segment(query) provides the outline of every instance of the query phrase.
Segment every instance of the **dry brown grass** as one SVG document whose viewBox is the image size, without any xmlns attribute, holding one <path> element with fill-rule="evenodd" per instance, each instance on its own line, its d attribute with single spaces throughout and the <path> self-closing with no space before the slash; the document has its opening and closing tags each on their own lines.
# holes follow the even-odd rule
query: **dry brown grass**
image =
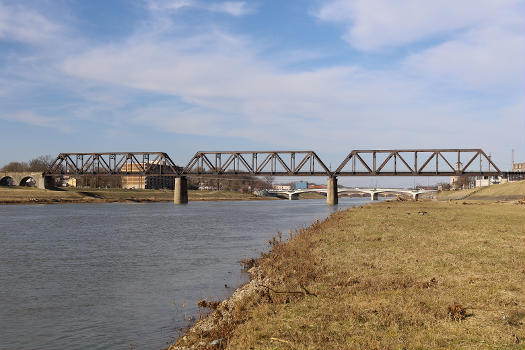
<svg viewBox="0 0 525 350">
<path fill-rule="evenodd" d="M 479 200 L 512 200 L 523 199 L 525 196 L 525 181 L 519 181 L 502 184 L 489 186 L 485 187 L 453 191 L 442 191 L 437 196 L 439 200 L 456 200 L 460 199 Z"/>
<path fill-rule="evenodd" d="M 379 203 L 336 213 L 323 222 L 319 222 L 293 236 L 290 242 L 285 244 L 276 239 L 271 242 L 273 249 L 257 261 L 254 292 L 228 306 L 228 313 L 220 306 L 210 315 L 217 319 L 224 318 L 225 322 L 215 322 L 219 326 L 202 333 L 190 333 L 176 344 L 181 347 L 198 344 L 202 348 L 255 349 L 522 349 L 525 339 L 524 321 L 525 309 L 525 293 L 524 206 L 509 203 L 439 202 L 415 202 Z M 213 338 L 222 340 L 210 345 Z"/>
</svg>

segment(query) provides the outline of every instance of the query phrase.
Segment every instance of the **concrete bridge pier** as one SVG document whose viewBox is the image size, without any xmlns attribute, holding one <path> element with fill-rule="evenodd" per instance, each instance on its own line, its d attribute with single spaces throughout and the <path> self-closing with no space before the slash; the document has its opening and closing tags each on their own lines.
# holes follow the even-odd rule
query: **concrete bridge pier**
<svg viewBox="0 0 525 350">
<path fill-rule="evenodd" d="M 377 192 L 372 192 L 370 193 L 371 201 L 375 201 L 379 199 L 378 198 L 379 193 Z"/>
<path fill-rule="evenodd" d="M 417 201 L 419 199 L 420 193 L 412 193 L 412 195 L 413 199 Z"/>
<path fill-rule="evenodd" d="M 299 194 L 295 193 L 289 193 L 288 196 L 289 196 L 289 200 L 298 200 L 299 198 Z"/>
<path fill-rule="evenodd" d="M 333 177 L 328 178 L 327 185 L 327 205 L 337 205 L 338 203 L 338 194 L 337 177 L 333 176 Z"/>
<path fill-rule="evenodd" d="M 188 198 L 187 179 L 185 176 L 175 177 L 174 192 L 174 204 L 187 204 L 188 202 Z"/>
<path fill-rule="evenodd" d="M 56 187 L 55 177 L 53 176 L 44 176 L 43 181 L 43 188 L 48 189 L 52 189 Z M 40 186 L 39 188 L 41 188 Z"/>
</svg>

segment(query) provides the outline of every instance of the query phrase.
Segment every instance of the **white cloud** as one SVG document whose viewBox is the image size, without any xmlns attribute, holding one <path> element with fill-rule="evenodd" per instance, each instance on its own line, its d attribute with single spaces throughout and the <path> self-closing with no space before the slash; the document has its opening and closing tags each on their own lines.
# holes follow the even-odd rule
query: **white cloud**
<svg viewBox="0 0 525 350">
<path fill-rule="evenodd" d="M 208 3 L 203 1 L 187 0 L 151 0 L 147 3 L 150 10 L 159 12 L 179 10 L 185 8 L 194 8 L 206 11 L 222 13 L 228 14 L 234 16 L 242 16 L 252 12 L 252 8 L 244 1 L 232 1 Z"/>
<path fill-rule="evenodd" d="M 53 40 L 61 31 L 61 27 L 38 12 L 22 6 L 7 6 L 0 2 L 0 40 L 19 41 L 32 44 L 41 44 L 49 40 Z"/>
<path fill-rule="evenodd" d="M 525 86 L 525 67 L 523 63 L 525 58 L 525 36 L 520 33 L 509 33 L 495 27 L 489 27 L 470 31 L 453 39 L 411 55 L 406 58 L 404 66 L 407 71 L 414 71 L 421 76 L 430 81 L 434 81 L 442 85 L 464 90 L 489 92 L 496 95 L 522 94 Z"/>
<path fill-rule="evenodd" d="M 425 147 L 482 147 L 500 152 L 506 147 L 494 134 L 501 133 L 523 145 L 521 117 L 525 111 L 521 94 L 516 98 L 517 84 L 521 87 L 523 52 L 520 32 L 515 30 L 511 20 L 505 25 L 487 25 L 490 21 L 481 15 L 468 26 L 452 25 L 457 32 L 451 33 L 446 29 L 427 29 L 419 22 L 408 26 L 397 20 L 404 29 L 391 34 L 388 26 L 376 28 L 373 20 L 351 42 L 376 50 L 402 43 L 403 30 L 415 41 L 440 33 L 448 32 L 447 39 L 407 57 L 385 69 L 376 70 L 363 68 L 354 62 L 320 68 L 287 70 L 287 60 L 301 65 L 301 58 L 322 57 L 325 53 L 261 50 L 259 40 L 218 30 L 214 25 L 188 29 L 171 17 L 165 26 L 163 13 L 206 4 L 206 11 L 220 11 L 234 15 L 243 11 L 235 7 L 220 10 L 209 3 L 187 0 L 152 3 L 151 22 L 143 23 L 128 40 L 98 45 L 88 42 L 84 48 L 66 41 L 50 54 L 37 55 L 35 61 L 17 64 L 15 81 L 24 80 L 23 85 L 0 90 L 1 101 L 14 105 L 13 96 L 24 111 L 0 118 L 45 127 L 60 127 L 67 118 L 89 119 L 90 125 L 98 124 L 125 130 L 121 125 L 186 134 L 245 138 L 249 147 L 254 140 L 278 148 L 310 148 L 322 152 L 340 152 L 339 157 L 352 148 Z M 67 91 L 65 99 L 56 104 L 59 118 L 41 117 L 52 114 L 53 107 L 39 105 L 43 99 L 32 103 L 34 112 L 26 111 L 24 96 L 37 96 L 49 86 Z M 493 98 L 464 100 L 446 90 L 449 86 L 461 90 L 489 92 L 496 87 L 509 97 L 508 102 Z M 341 9 L 339 18 L 351 29 L 355 17 L 348 17 Z M 5 69 L 0 79 L 13 78 L 13 69 Z M 389 32 L 385 39 L 376 35 L 382 31 Z M 154 133 L 145 129 L 145 136 Z M 435 25 L 433 18 L 428 25 Z"/>
<path fill-rule="evenodd" d="M 448 35 L 453 34 L 457 31 L 487 25 L 491 26 L 512 27 L 516 30 L 522 31 L 524 4 L 519 0 L 446 0 L 436 1 L 402 0 L 393 1 L 387 0 L 330 0 L 315 14 L 321 20 L 341 23 L 347 27 L 344 37 L 350 44 L 360 50 L 369 51 L 379 50 L 390 47 L 395 47 L 433 38 L 440 35 Z"/>
<path fill-rule="evenodd" d="M 405 0 L 394 1 L 384 0 L 330 0 L 315 13 L 318 19 L 340 23 L 346 27 L 344 37 L 357 50 L 377 52 L 406 45 L 412 53 L 403 59 L 402 69 L 407 77 L 418 79 L 425 85 L 443 88 L 451 88 L 461 91 L 469 91 L 499 94 L 522 94 L 524 87 L 525 34 L 522 27 L 525 20 L 525 3 L 520 0 L 469 0 L 457 1 L 453 0 L 433 1 Z M 411 45 L 415 43 L 424 43 L 423 50 Z"/>
<path fill-rule="evenodd" d="M 226 2 L 213 4 L 208 7 L 210 11 L 227 13 L 233 16 L 241 16 L 250 13 L 251 9 L 247 6 L 246 2 L 236 2 L 228 1 Z"/>
<path fill-rule="evenodd" d="M 71 130 L 70 126 L 62 120 L 55 118 L 47 117 L 40 115 L 36 114 L 32 111 L 27 110 L 3 115 L 0 115 L 0 120 L 2 120 L 21 123 L 36 126 L 59 129 L 64 132 L 70 132 Z"/>
<path fill-rule="evenodd" d="M 67 58 L 62 65 L 64 72 L 71 76 L 97 82 L 102 85 L 121 86 L 180 98 L 181 104 L 154 105 L 134 110 L 129 121 L 155 127 L 161 130 L 188 134 L 243 137 L 285 147 L 312 148 L 321 151 L 359 147 L 460 147 L 465 144 L 479 148 L 479 135 L 489 136 L 502 120 L 515 118 L 512 111 L 501 111 L 493 106 L 482 111 L 483 103 L 473 107 L 471 101 L 435 95 L 419 77 L 413 78 L 404 70 L 368 70 L 355 66 L 339 66 L 292 72 L 282 70 L 279 64 L 260 58 L 257 49 L 247 39 L 216 31 L 203 35 L 166 40 L 157 38 L 132 38 L 125 43 L 99 47 Z M 465 134 L 465 130 L 472 129 L 472 124 L 477 132 Z"/>
</svg>

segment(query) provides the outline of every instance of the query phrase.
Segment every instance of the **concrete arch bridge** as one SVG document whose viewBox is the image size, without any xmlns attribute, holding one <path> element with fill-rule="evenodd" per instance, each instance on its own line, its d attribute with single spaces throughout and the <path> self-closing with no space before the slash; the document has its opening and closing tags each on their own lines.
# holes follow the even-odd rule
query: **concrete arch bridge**
<svg viewBox="0 0 525 350">
<path fill-rule="evenodd" d="M 49 187 L 53 187 L 54 181 L 53 177 L 46 176 L 41 172 L 22 172 L 2 171 L 0 174 L 0 186 L 33 186 L 42 189 Z"/>
<path fill-rule="evenodd" d="M 414 200 L 418 200 L 421 194 L 434 191 L 415 189 L 384 188 L 349 188 L 344 187 L 340 188 L 337 188 L 337 195 L 345 193 L 365 193 L 370 195 L 371 200 L 377 200 L 380 193 L 393 193 L 410 195 Z M 314 192 L 327 194 L 329 189 L 298 189 L 296 190 L 269 190 L 268 193 L 283 194 L 288 195 L 289 200 L 295 200 L 299 199 L 299 194 L 304 193 Z"/>
</svg>

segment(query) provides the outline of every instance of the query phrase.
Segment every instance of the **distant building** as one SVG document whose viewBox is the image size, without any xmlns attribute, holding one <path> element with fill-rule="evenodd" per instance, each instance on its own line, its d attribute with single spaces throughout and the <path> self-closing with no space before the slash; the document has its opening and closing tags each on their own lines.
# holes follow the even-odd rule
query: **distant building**
<svg viewBox="0 0 525 350">
<path fill-rule="evenodd" d="M 513 163 L 512 170 L 514 172 L 525 172 L 525 162 L 523 163 Z"/>
<path fill-rule="evenodd" d="M 295 183 L 295 188 L 296 190 L 303 189 L 307 189 L 308 187 L 308 182 L 304 181 L 299 181 Z"/>
<path fill-rule="evenodd" d="M 62 186 L 65 187 L 76 187 L 77 185 L 77 179 L 73 177 L 65 176 L 62 180 Z"/>
<path fill-rule="evenodd" d="M 292 186 L 290 185 L 278 184 L 274 184 L 276 185 L 272 185 L 272 188 L 275 190 L 292 190 Z"/>
<path fill-rule="evenodd" d="M 326 185 L 322 185 L 314 184 L 309 183 L 308 185 L 308 189 L 325 189 L 327 188 Z"/>
<path fill-rule="evenodd" d="M 122 177 L 122 188 L 127 189 L 146 189 L 145 182 L 145 176 L 132 175 L 128 176 L 126 175 Z M 137 165 L 139 164 L 128 163 L 123 163 L 121 170 L 123 172 L 130 172 L 128 173 L 139 172 L 143 170 Z M 144 166 L 144 163 L 141 165 Z"/>
<path fill-rule="evenodd" d="M 137 175 L 122 175 L 122 188 L 131 189 L 174 189 L 175 176 L 161 176 L 149 175 L 145 176 Z M 130 173 L 137 172 L 141 172 L 142 168 L 138 164 L 134 163 L 124 163 L 122 166 L 121 171 Z M 162 165 L 154 165 L 155 168 L 152 170 L 161 170 Z M 144 167 L 148 164 L 142 162 L 141 166 Z"/>
<path fill-rule="evenodd" d="M 501 182 L 501 177 L 499 176 L 477 176 L 475 177 L 474 178 L 474 187 L 483 187 L 498 184 L 502 183 Z"/>
</svg>

